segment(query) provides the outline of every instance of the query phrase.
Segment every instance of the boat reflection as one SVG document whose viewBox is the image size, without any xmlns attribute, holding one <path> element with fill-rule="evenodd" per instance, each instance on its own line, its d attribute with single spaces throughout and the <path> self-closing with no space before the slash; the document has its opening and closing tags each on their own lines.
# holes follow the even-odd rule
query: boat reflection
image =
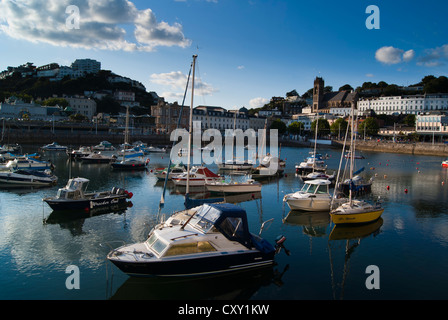
<svg viewBox="0 0 448 320">
<path fill-rule="evenodd" d="M 115 204 L 110 206 L 100 207 L 95 208 L 88 210 L 68 210 L 52 211 L 48 217 L 44 219 L 44 224 L 59 224 L 61 228 L 70 230 L 73 235 L 79 235 L 83 233 L 82 229 L 85 219 L 97 216 L 111 213 L 120 215 L 126 212 L 127 208 L 129 208 L 133 205 L 131 201 L 121 204 Z"/>
<path fill-rule="evenodd" d="M 350 269 L 350 260 L 355 250 L 359 248 L 361 241 L 371 235 L 375 238 L 380 232 L 381 227 L 383 224 L 383 219 L 379 218 L 378 220 L 367 224 L 359 225 L 335 225 L 329 236 L 328 246 L 328 250 L 330 265 L 332 290 L 333 294 L 333 299 L 344 299 L 345 291 L 345 285 L 347 281 Z M 336 270 L 342 268 L 342 275 L 339 281 L 337 279 Z M 335 266 L 339 264 L 338 263 L 343 265 L 339 268 Z M 344 254 L 339 254 L 341 250 Z"/>
<path fill-rule="evenodd" d="M 288 214 L 283 220 L 283 223 L 293 225 L 302 226 L 304 234 L 315 237 L 320 237 L 325 235 L 327 231 L 327 228 L 330 222 L 330 216 L 328 211 L 316 212 L 299 211 L 295 210 L 291 210 Z"/>
<path fill-rule="evenodd" d="M 329 236 L 329 240 L 341 240 L 360 239 L 364 238 L 372 234 L 375 236 L 379 234 L 381 226 L 383 225 L 383 219 L 379 217 L 379 219 L 371 223 L 360 225 L 353 226 L 351 225 L 335 225 Z"/>
<path fill-rule="evenodd" d="M 255 295 L 260 288 L 275 285 L 279 287 L 283 285 L 282 277 L 289 267 L 288 265 L 280 271 L 276 268 L 271 266 L 249 271 L 240 272 L 217 276 L 195 277 L 166 278 L 162 277 L 140 278 L 130 277 L 117 289 L 115 293 L 108 298 L 114 300 L 202 300 L 246 300 Z"/>
</svg>

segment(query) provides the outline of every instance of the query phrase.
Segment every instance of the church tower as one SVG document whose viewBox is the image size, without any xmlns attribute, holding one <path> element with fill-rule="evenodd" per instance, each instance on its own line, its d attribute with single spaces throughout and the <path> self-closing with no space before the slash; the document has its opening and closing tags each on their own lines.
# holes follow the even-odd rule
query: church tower
<svg viewBox="0 0 448 320">
<path fill-rule="evenodd" d="M 324 81 L 321 77 L 317 77 L 314 81 L 313 96 L 313 105 L 312 112 L 314 113 L 319 111 L 317 110 L 324 108 L 323 102 L 324 94 Z"/>
</svg>

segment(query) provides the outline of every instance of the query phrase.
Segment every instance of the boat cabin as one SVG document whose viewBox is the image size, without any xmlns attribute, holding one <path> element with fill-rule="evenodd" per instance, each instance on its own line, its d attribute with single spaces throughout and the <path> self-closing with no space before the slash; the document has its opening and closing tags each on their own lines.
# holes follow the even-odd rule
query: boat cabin
<svg viewBox="0 0 448 320">
<path fill-rule="evenodd" d="M 267 251 L 274 250 L 270 244 L 255 236 L 249 232 L 246 212 L 241 208 L 237 206 L 229 204 L 204 204 L 194 213 L 194 209 L 185 211 L 195 215 L 186 220 L 178 215 L 171 216 L 162 227 L 156 228 L 152 231 L 145 243 L 147 249 L 159 258 L 166 257 L 192 254 L 209 253 L 220 251 L 228 252 L 241 250 L 245 251 L 255 247 L 261 251 L 262 249 Z M 178 228 L 173 228 L 173 226 L 178 226 Z"/>
<path fill-rule="evenodd" d="M 89 181 L 88 179 L 82 178 L 73 178 L 68 181 L 66 186 L 64 188 L 60 188 L 58 191 L 56 198 L 59 199 L 70 199 L 74 200 L 83 198 L 86 192 Z"/>
<path fill-rule="evenodd" d="M 329 192 L 329 185 L 332 183 L 328 180 L 320 179 L 315 179 L 317 180 L 313 180 L 305 181 L 305 183 L 300 191 L 304 193 L 317 194 L 328 194 Z"/>
</svg>

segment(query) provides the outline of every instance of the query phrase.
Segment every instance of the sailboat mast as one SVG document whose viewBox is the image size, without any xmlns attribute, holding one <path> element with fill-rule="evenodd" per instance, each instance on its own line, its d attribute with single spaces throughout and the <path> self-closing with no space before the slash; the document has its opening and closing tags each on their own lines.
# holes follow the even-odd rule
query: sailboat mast
<svg viewBox="0 0 448 320">
<path fill-rule="evenodd" d="M 352 104 L 351 113 L 351 132 L 350 151 L 350 177 L 349 195 L 349 199 L 350 207 L 352 204 L 352 184 L 353 176 L 354 156 L 354 108 Z"/>
<path fill-rule="evenodd" d="M 193 116 L 193 108 L 194 92 L 195 70 L 195 66 L 197 55 L 193 55 L 193 59 L 192 68 L 193 72 L 192 75 L 192 81 L 191 100 L 190 109 L 189 130 L 188 148 L 187 175 L 186 197 L 188 197 L 189 193 L 189 180 L 190 176 L 191 158 L 191 150 L 192 138 Z"/>
<path fill-rule="evenodd" d="M 314 152 L 314 157 L 312 171 L 314 173 L 316 165 L 316 156 L 317 140 L 318 125 L 319 121 L 319 114 L 317 114 L 316 124 L 315 129 L 315 135 Z"/>
</svg>

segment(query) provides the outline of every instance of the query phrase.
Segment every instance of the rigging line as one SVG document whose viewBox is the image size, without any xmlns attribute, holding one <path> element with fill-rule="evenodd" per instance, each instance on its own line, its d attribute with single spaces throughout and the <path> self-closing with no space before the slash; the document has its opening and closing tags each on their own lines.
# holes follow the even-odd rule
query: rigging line
<svg viewBox="0 0 448 320">
<path fill-rule="evenodd" d="M 196 61 L 196 77 L 198 80 L 199 88 L 197 88 L 198 93 L 201 93 L 197 95 L 200 95 L 202 100 L 202 105 L 207 106 L 207 104 L 205 100 L 204 87 L 204 83 L 201 78 L 200 67 L 199 69 L 199 65 Z"/>
<path fill-rule="evenodd" d="M 159 210 L 157 216 L 157 220 L 155 221 L 158 221 L 161 210 L 164 205 L 164 198 L 166 190 L 167 183 L 170 171 L 170 168 L 172 164 L 171 158 L 171 154 L 169 158 L 169 163 L 167 168 L 167 172 L 165 178 L 164 187 L 160 202 L 159 203 Z M 178 129 L 181 126 L 183 110 L 187 93 L 193 64 L 191 64 L 187 80 L 187 82 L 185 90 L 181 107 L 179 114 L 177 126 Z M 171 148 L 172 151 L 177 141 L 175 139 L 172 144 L 172 150 Z"/>
</svg>

